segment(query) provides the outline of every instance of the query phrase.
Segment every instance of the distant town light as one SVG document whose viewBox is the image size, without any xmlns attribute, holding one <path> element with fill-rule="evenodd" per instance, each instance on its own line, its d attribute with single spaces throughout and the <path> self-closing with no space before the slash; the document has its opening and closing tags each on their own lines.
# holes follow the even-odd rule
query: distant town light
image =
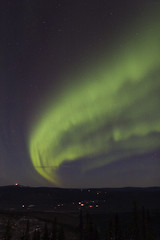
<svg viewBox="0 0 160 240">
<path fill-rule="evenodd" d="M 18 186 L 20 184 L 16 183 L 15 186 Z"/>
</svg>

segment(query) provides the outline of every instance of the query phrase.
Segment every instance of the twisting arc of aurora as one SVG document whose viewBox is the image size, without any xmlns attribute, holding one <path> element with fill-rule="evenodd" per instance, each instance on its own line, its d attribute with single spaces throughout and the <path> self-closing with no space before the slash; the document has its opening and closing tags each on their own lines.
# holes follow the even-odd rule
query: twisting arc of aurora
<svg viewBox="0 0 160 240">
<path fill-rule="evenodd" d="M 160 114 L 159 110 L 160 68 L 160 35 L 158 22 L 154 20 L 148 25 L 141 27 L 139 34 L 121 48 L 116 54 L 117 58 L 109 61 L 108 55 L 102 62 L 103 67 L 97 66 L 93 66 L 93 70 L 78 77 L 75 76 L 76 84 L 73 84 L 74 78 L 68 86 L 69 86 L 57 100 L 49 101 L 48 106 L 40 119 L 35 125 L 30 133 L 29 140 L 29 146 L 30 156 L 34 167 L 38 173 L 51 182 L 58 185 L 62 183 L 57 171 L 63 163 L 68 162 L 76 161 L 80 159 L 91 159 L 81 168 L 82 172 L 108 164 L 110 162 L 149 152 L 159 147 L 160 137 Z"/>
</svg>

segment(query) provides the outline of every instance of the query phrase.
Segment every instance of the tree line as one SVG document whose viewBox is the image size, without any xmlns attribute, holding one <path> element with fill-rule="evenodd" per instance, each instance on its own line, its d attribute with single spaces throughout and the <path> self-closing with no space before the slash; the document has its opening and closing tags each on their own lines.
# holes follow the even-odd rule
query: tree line
<svg viewBox="0 0 160 240">
<path fill-rule="evenodd" d="M 74 235 L 71 240 L 131 240 L 160 240 L 160 235 L 159 237 L 154 233 L 152 220 L 150 214 L 150 212 L 143 207 L 138 211 L 136 201 L 133 205 L 133 209 L 130 217 L 126 225 L 121 221 L 118 213 L 111 214 L 106 224 L 105 230 L 102 232 L 105 232 L 105 236 L 101 232 L 100 227 L 96 224 L 95 224 L 93 219 L 92 214 L 83 212 L 81 208 L 79 215 L 79 223 L 77 228 L 73 235 Z M 27 220 L 25 229 L 23 233 L 18 240 L 67 240 L 69 239 L 68 235 L 68 231 L 62 224 L 58 223 L 56 217 L 53 222 L 48 227 L 48 223 L 45 221 L 43 228 L 36 228 L 31 230 L 31 226 L 30 220 Z M 6 224 L 4 233 L 3 240 L 11 240 L 14 238 L 12 228 L 12 223 L 8 220 Z"/>
</svg>

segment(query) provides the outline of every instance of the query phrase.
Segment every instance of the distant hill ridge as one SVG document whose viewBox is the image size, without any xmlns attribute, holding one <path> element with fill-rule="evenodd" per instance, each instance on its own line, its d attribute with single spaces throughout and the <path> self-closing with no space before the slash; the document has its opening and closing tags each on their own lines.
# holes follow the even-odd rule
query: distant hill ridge
<svg viewBox="0 0 160 240">
<path fill-rule="evenodd" d="M 22 209 L 22 206 L 25 210 L 29 205 L 35 206 L 35 209 L 43 209 L 52 210 L 56 208 L 57 204 L 61 203 L 65 206 L 71 206 L 72 203 L 78 204 L 78 202 L 83 201 L 92 201 L 99 202 L 99 206 L 103 202 L 105 202 L 105 206 L 103 203 L 103 208 L 112 211 L 132 211 L 133 202 L 137 202 L 137 205 L 140 207 L 144 206 L 146 208 L 155 211 L 160 211 L 160 187 L 147 187 L 143 188 L 137 187 L 113 188 L 95 188 L 77 189 L 67 188 L 45 187 L 31 187 L 19 185 L 10 185 L 8 186 L 0 186 L 0 209 Z"/>
</svg>

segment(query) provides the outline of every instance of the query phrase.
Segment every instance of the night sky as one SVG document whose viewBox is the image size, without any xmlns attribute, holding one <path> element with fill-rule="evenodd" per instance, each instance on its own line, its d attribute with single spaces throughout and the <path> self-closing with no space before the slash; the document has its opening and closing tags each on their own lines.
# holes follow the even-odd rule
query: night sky
<svg viewBox="0 0 160 240">
<path fill-rule="evenodd" d="M 3 0 L 0 3 L 0 29 L 1 33 L 0 42 L 0 140 L 0 185 L 5 185 L 18 183 L 23 185 L 36 186 L 91 187 L 160 186 L 160 43 L 160 0 L 139 1 L 106 0 Z"/>
</svg>

